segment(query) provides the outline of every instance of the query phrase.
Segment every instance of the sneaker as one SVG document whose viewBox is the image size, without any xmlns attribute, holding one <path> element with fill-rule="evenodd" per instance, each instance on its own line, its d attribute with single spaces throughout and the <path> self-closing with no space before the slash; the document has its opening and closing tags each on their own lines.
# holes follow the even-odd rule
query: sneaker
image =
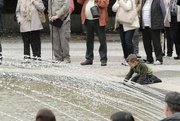
<svg viewBox="0 0 180 121">
<path fill-rule="evenodd" d="M 107 64 L 107 62 L 101 62 L 101 66 L 106 66 Z"/>
<path fill-rule="evenodd" d="M 154 62 L 153 60 L 152 62 L 146 61 L 147 64 L 153 64 Z"/>
<path fill-rule="evenodd" d="M 83 62 L 79 64 L 83 65 L 92 65 L 94 63 L 90 60 L 86 60 Z"/>
<path fill-rule="evenodd" d="M 176 55 L 178 56 L 174 57 L 175 60 L 179 60 L 180 59 L 180 55 Z"/>
<path fill-rule="evenodd" d="M 62 61 L 63 60 L 54 59 L 56 60 L 52 60 L 52 63 L 61 63 Z"/>
<path fill-rule="evenodd" d="M 162 65 L 162 61 L 161 63 L 158 59 L 154 64 L 155 65 Z"/>
<path fill-rule="evenodd" d="M 66 64 L 71 63 L 71 60 L 69 59 L 67 60 L 61 61 Z"/>
<path fill-rule="evenodd" d="M 138 54 L 136 54 L 137 59 L 138 58 L 140 58 L 142 57 Z"/>
<path fill-rule="evenodd" d="M 24 55 L 24 60 L 20 63 L 30 63 L 31 61 L 31 57 L 28 55 Z"/>
<path fill-rule="evenodd" d="M 129 65 L 126 61 L 120 64 L 123 64 L 121 65 L 128 66 Z"/>
</svg>

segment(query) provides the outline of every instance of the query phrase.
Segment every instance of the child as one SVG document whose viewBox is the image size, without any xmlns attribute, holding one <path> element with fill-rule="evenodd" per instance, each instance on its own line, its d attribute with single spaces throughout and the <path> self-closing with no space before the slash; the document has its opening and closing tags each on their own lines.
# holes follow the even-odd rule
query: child
<svg viewBox="0 0 180 121">
<path fill-rule="evenodd" d="M 136 73 L 138 74 L 134 76 L 131 80 L 131 81 L 141 84 L 149 84 L 154 83 L 161 82 L 161 80 L 155 76 L 154 76 L 151 68 L 142 60 L 137 59 L 137 56 L 135 54 L 131 54 L 127 57 L 126 61 L 127 59 L 127 62 L 131 68 L 130 69 L 130 70 L 126 76 L 124 81 L 126 81 L 126 82 L 131 78 L 134 73 Z"/>
<path fill-rule="evenodd" d="M 135 121 L 134 118 L 131 113 L 123 111 L 118 111 L 120 112 L 117 112 L 111 115 L 111 118 L 110 116 L 111 121 Z"/>
</svg>

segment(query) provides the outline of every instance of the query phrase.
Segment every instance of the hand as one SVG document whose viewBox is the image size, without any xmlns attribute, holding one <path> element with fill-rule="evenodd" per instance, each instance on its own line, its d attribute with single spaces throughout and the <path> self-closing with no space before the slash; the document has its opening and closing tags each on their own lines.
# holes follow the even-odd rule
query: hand
<svg viewBox="0 0 180 121">
<path fill-rule="evenodd" d="M 59 17 L 55 16 L 52 16 L 50 19 L 50 21 L 53 21 L 57 19 Z"/>
</svg>

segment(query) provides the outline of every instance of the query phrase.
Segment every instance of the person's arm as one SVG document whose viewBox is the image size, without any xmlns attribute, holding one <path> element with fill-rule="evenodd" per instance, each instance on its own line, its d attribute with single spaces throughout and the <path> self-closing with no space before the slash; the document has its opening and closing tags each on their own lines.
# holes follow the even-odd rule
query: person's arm
<svg viewBox="0 0 180 121">
<path fill-rule="evenodd" d="M 160 5 L 163 15 L 164 19 L 165 18 L 166 12 L 164 1 L 165 0 L 160 0 Z"/>
<path fill-rule="evenodd" d="M 148 71 L 148 67 L 144 64 L 142 64 L 140 68 L 140 75 L 139 73 L 140 76 L 138 80 L 137 79 L 137 83 L 143 84 L 142 83 L 145 79 Z"/>
<path fill-rule="evenodd" d="M 70 12 L 71 14 L 74 10 L 74 0 L 70 0 Z"/>
<path fill-rule="evenodd" d="M 132 9 L 133 5 L 132 7 L 132 0 L 126 0 L 128 1 L 122 0 L 118 0 L 119 5 L 125 10 L 127 10 L 127 11 Z"/>
<path fill-rule="evenodd" d="M 15 11 L 16 15 L 16 16 L 18 24 L 20 24 L 21 20 L 20 7 L 20 3 L 21 5 L 20 0 L 17 1 L 16 12 Z"/>
<path fill-rule="evenodd" d="M 32 0 L 32 4 L 34 5 L 37 10 L 43 12 L 45 9 L 44 5 L 42 1 L 43 0 Z"/>
<path fill-rule="evenodd" d="M 107 8 L 109 4 L 109 0 L 95 0 L 96 4 L 100 7 L 103 8 Z"/>
<path fill-rule="evenodd" d="M 137 11 L 138 15 L 139 17 L 140 15 L 141 8 L 142 0 L 138 0 L 138 2 L 136 6 Z"/>
<path fill-rule="evenodd" d="M 82 5 L 84 4 L 85 0 L 77 0 L 78 3 Z"/>
<path fill-rule="evenodd" d="M 125 77 L 125 79 L 129 80 L 132 76 L 134 73 L 133 69 L 131 67 L 128 73 Z"/>
<path fill-rule="evenodd" d="M 0 8 L 1 10 L 4 6 L 4 0 L 0 0 Z"/>
</svg>

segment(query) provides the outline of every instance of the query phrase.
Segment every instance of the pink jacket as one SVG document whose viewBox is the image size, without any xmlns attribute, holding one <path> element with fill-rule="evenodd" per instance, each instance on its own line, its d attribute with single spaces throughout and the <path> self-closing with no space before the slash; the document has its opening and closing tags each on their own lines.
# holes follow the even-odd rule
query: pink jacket
<svg viewBox="0 0 180 121">
<path fill-rule="evenodd" d="M 106 25 L 108 22 L 108 15 L 107 8 L 109 4 L 109 0 L 95 0 L 95 1 L 99 8 L 100 16 L 99 20 L 100 26 L 106 26 Z M 86 5 L 89 0 L 77 0 L 78 3 L 83 5 L 81 12 L 81 20 L 83 25 L 85 22 L 85 18 L 86 20 L 85 15 L 85 9 Z"/>
<path fill-rule="evenodd" d="M 71 14 L 74 10 L 74 0 L 70 0 L 70 12 Z"/>
</svg>

